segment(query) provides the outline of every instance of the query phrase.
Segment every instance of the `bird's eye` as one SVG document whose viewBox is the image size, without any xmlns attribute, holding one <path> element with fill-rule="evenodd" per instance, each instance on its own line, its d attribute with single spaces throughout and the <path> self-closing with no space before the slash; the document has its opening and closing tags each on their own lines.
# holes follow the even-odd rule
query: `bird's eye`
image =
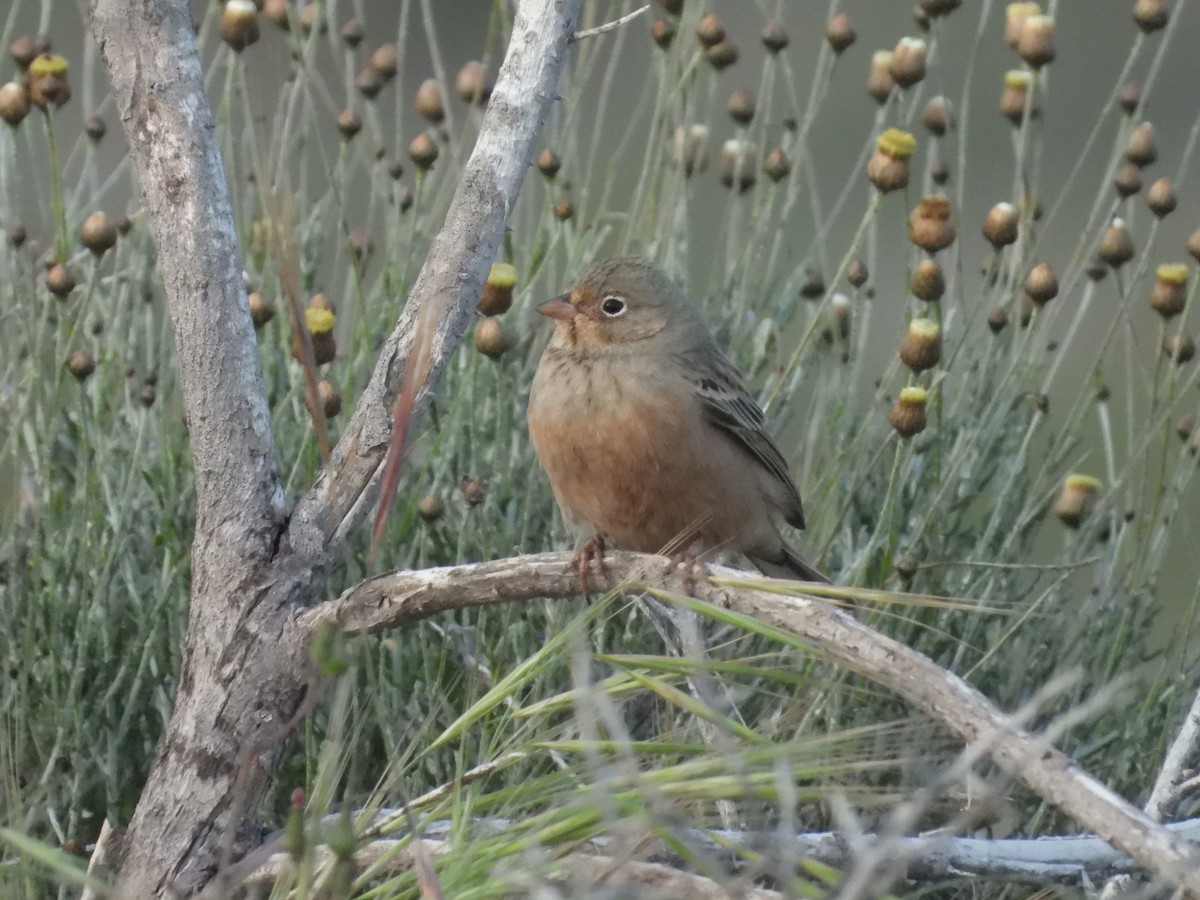
<svg viewBox="0 0 1200 900">
<path fill-rule="evenodd" d="M 626 304 L 624 300 L 614 296 L 604 298 L 600 306 L 601 310 L 607 317 L 616 317 L 622 315 L 626 310 Z"/>
</svg>

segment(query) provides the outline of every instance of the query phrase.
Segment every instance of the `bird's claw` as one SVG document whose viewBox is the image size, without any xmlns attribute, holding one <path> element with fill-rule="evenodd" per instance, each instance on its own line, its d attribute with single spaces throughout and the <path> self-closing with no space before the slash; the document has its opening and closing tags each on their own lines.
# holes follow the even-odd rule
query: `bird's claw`
<svg viewBox="0 0 1200 900">
<path fill-rule="evenodd" d="M 702 557 L 692 549 L 682 553 L 672 555 L 667 573 L 679 572 L 685 592 L 690 595 L 694 594 L 697 581 L 707 575 L 706 565 Z"/>
<path fill-rule="evenodd" d="M 590 592 L 590 579 L 593 562 L 602 580 L 607 580 L 607 573 L 605 569 L 605 541 L 602 535 L 594 535 L 582 544 L 572 558 L 568 565 L 568 570 L 576 570 L 579 576 L 582 592 L 586 594 Z"/>
</svg>

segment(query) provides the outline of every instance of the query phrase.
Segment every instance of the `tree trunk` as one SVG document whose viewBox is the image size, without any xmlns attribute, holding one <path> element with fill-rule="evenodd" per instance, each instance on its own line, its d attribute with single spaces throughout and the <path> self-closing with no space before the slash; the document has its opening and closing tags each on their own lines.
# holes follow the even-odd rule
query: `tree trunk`
<svg viewBox="0 0 1200 900">
<path fill-rule="evenodd" d="M 580 0 L 520 0 L 512 37 L 475 149 L 464 169 L 444 225 L 363 396 L 318 483 L 287 518 L 256 343 L 248 311 L 232 210 L 186 0 L 91 0 L 91 28 L 111 77 L 116 104 L 131 147 L 167 293 L 189 425 L 197 494 L 189 621 L 174 712 L 125 838 L 116 889 L 122 899 L 193 893 L 214 876 L 246 817 L 256 812 L 283 751 L 291 722 L 312 682 L 307 665 L 307 638 L 295 625 L 295 611 L 322 598 L 328 571 L 349 532 L 360 524 L 369 510 L 390 434 L 389 410 L 412 340 L 418 310 L 425 307 L 437 313 L 426 401 L 465 328 L 528 166 L 533 142 L 550 105 Z"/>
</svg>

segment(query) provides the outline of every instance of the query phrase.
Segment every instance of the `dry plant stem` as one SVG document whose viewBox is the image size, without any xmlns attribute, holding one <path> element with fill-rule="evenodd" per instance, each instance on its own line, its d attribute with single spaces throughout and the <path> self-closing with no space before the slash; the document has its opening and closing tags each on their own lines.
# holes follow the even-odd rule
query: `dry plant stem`
<svg viewBox="0 0 1200 900">
<path fill-rule="evenodd" d="M 116 108 L 127 133 L 167 290 L 196 473 L 197 519 L 193 551 L 189 625 L 174 713 L 127 833 L 115 894 L 125 899 L 193 893 L 211 878 L 225 833 L 239 825 L 235 809 L 254 814 L 280 755 L 287 724 L 302 705 L 307 686 L 307 633 L 295 627 L 294 610 L 317 599 L 346 534 L 363 521 L 389 436 L 388 413 L 420 307 L 434 305 L 437 311 L 429 375 L 415 412 L 421 413 L 466 325 L 528 167 L 533 140 L 549 108 L 578 13 L 579 0 L 522 0 L 517 9 L 512 39 L 473 154 L 464 167 L 448 216 L 348 426 L 319 480 L 287 520 L 257 349 L 247 307 L 232 213 L 186 0 L 91 0 L 91 29 L 109 70 Z"/>
<path fill-rule="evenodd" d="M 694 596 L 703 601 L 739 613 L 798 636 L 841 665 L 887 687 L 945 725 L 966 743 L 987 746 L 992 760 L 1034 792 L 1146 868 L 1192 896 L 1200 899 L 1200 852 L 1084 772 L 1044 740 L 1019 727 L 974 688 L 920 654 L 870 628 L 827 603 L 803 597 L 785 596 L 746 586 L 745 574 L 712 567 L 717 576 L 744 579 L 736 586 L 700 580 L 694 584 Z M 543 554 L 492 562 L 415 572 L 392 572 L 363 581 L 333 602 L 311 610 L 299 619 L 301 629 L 310 632 L 328 621 L 350 634 L 368 634 L 402 626 L 449 610 L 542 597 L 574 597 L 578 590 L 578 576 L 568 571 L 566 554 Z M 606 558 L 610 585 L 681 591 L 678 573 L 664 573 L 660 557 L 615 552 Z"/>
</svg>

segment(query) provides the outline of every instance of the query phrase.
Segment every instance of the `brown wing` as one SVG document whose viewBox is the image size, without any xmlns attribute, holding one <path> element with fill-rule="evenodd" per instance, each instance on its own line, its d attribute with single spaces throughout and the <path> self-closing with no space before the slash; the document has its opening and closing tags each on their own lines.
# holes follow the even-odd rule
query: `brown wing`
<svg viewBox="0 0 1200 900">
<path fill-rule="evenodd" d="M 706 419 L 731 437 L 760 465 L 782 486 L 785 502 L 783 512 L 786 523 L 798 528 L 804 528 L 804 517 L 801 499 L 785 459 L 767 433 L 764 413 L 746 389 L 740 374 L 734 365 L 714 349 L 708 357 L 706 366 L 697 366 L 694 359 L 688 360 L 687 371 L 695 373 L 692 377 Z"/>
</svg>

